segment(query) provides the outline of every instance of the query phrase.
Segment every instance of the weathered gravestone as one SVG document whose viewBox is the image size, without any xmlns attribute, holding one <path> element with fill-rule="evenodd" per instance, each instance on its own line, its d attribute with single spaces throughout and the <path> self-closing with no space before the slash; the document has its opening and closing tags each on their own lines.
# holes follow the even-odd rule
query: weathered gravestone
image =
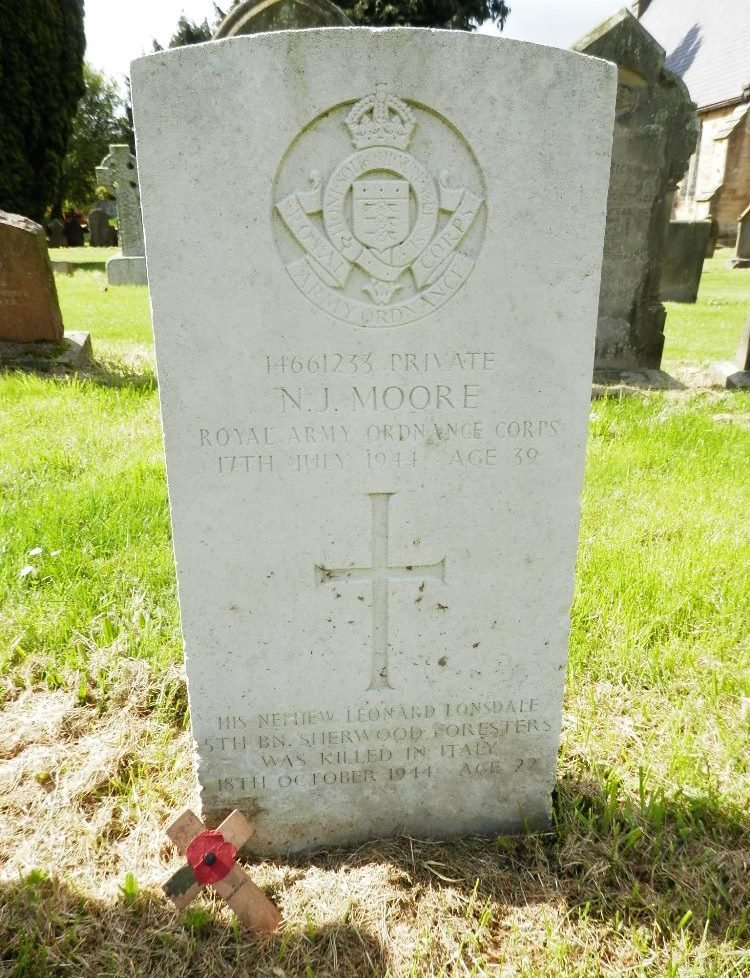
<svg viewBox="0 0 750 978">
<path fill-rule="evenodd" d="M 110 145 L 108 155 L 96 169 L 97 178 L 100 184 L 109 190 L 116 197 L 120 242 L 123 254 L 112 257 L 107 263 L 108 282 L 113 285 L 147 285 L 146 267 L 137 165 L 128 145 Z"/>
<path fill-rule="evenodd" d="M 56 248 L 64 247 L 66 245 L 65 232 L 65 225 L 59 218 L 55 218 L 48 224 L 48 239 L 49 247 Z"/>
<path fill-rule="evenodd" d="M 748 206 L 738 219 L 738 229 L 735 253 L 731 261 L 732 266 L 736 268 L 741 268 L 750 267 L 750 206 Z"/>
<path fill-rule="evenodd" d="M 292 29 L 304 29 L 320 27 L 353 26 L 351 21 L 341 9 L 329 0 L 246 0 L 237 4 L 224 18 L 217 28 L 214 39 L 218 39 L 254 33 Z"/>
<path fill-rule="evenodd" d="M 696 302 L 704 261 L 707 253 L 713 222 L 707 221 L 670 221 L 660 280 L 660 300 L 691 303 Z"/>
<path fill-rule="evenodd" d="M 0 341 L 15 343 L 43 342 L 60 343 L 63 335 L 63 324 L 52 270 L 49 259 L 46 234 L 43 227 L 24 217 L 0 211 Z"/>
<path fill-rule="evenodd" d="M 49 259 L 46 233 L 43 227 L 22 216 L 0 211 L 0 365 L 23 369 L 48 370 L 60 367 L 73 368 L 84 366 L 91 357 L 90 335 L 84 331 L 75 331 L 63 336 L 63 324 L 51 263 Z"/>
<path fill-rule="evenodd" d="M 193 728 L 204 814 L 214 821 L 236 806 L 254 819 L 258 851 L 281 852 L 405 831 L 431 835 L 519 830 L 548 825 L 558 745 L 586 434 L 615 89 L 614 67 L 576 54 L 460 32 L 352 29 L 263 34 L 152 55 L 132 64 L 132 80 L 164 429 Z M 183 234 L 194 213 L 213 215 L 212 239 Z M 478 101 L 477 90 L 504 94 Z"/>
<path fill-rule="evenodd" d="M 748 320 L 734 361 L 723 361 L 712 364 L 712 372 L 716 380 L 723 386 L 729 388 L 750 388 L 750 320 Z"/>
<path fill-rule="evenodd" d="M 89 242 L 91 247 L 106 247 L 112 244 L 112 237 L 110 231 L 109 218 L 105 212 L 97 207 L 92 210 L 88 215 L 87 221 L 89 230 Z"/>
<path fill-rule="evenodd" d="M 618 89 L 595 358 L 596 380 L 627 380 L 651 384 L 669 383 L 669 379 L 659 372 L 664 341 L 665 310 L 659 299 L 661 267 L 665 250 L 674 188 L 686 169 L 697 138 L 696 110 L 681 79 L 664 68 L 665 51 L 627 10 L 622 10 L 597 26 L 573 46 L 575 50 L 615 62 L 618 67 Z"/>
</svg>

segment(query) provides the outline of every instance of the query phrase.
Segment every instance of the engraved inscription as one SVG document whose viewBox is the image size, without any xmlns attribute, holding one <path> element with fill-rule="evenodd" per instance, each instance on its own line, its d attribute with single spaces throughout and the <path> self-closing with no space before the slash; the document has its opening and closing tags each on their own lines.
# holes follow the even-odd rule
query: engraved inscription
<svg viewBox="0 0 750 978">
<path fill-rule="evenodd" d="M 274 789 L 356 787 L 360 785 L 419 779 L 437 779 L 450 772 L 462 778 L 498 777 L 507 780 L 534 771 L 541 762 L 537 754 L 540 740 L 551 732 L 552 724 L 537 697 L 529 696 L 496 700 L 454 701 L 405 705 L 372 705 L 264 713 L 253 716 L 218 716 L 215 734 L 201 741 L 205 753 L 226 758 L 229 765 L 242 764 L 246 770 L 220 777 L 216 785 L 219 795 L 236 792 L 248 794 Z"/>
<path fill-rule="evenodd" d="M 274 228 L 281 253 L 291 278 L 308 299 L 336 319 L 366 327 L 396 326 L 413 321 L 440 307 L 460 289 L 472 271 L 483 238 L 485 189 L 481 171 L 467 143 L 450 124 L 425 107 L 409 104 L 388 91 L 388 86 L 380 82 L 373 93 L 356 102 L 334 108 L 317 119 L 294 140 L 278 171 L 274 191 Z M 356 152 L 337 159 L 316 134 L 334 116 L 341 132 L 347 132 Z M 436 156 L 441 134 L 461 148 L 460 176 L 442 168 Z M 306 172 L 310 189 L 300 190 L 294 161 L 303 146 L 305 161 L 313 159 L 324 168 Z M 419 127 L 440 131 L 419 142 Z M 407 150 L 416 134 L 421 159 Z M 453 186 L 453 176 L 459 176 L 460 184 Z"/>
<path fill-rule="evenodd" d="M 372 584 L 372 607 L 373 613 L 372 636 L 372 663 L 369 690 L 391 688 L 388 672 L 388 590 L 390 581 L 426 580 L 445 581 L 445 558 L 431 565 L 390 566 L 388 556 L 389 518 L 389 502 L 394 493 L 371 493 L 372 513 L 372 544 L 373 552 L 372 567 L 331 568 L 320 565 L 315 567 L 316 583 L 321 584 L 332 580 L 350 582 L 367 582 Z"/>
</svg>

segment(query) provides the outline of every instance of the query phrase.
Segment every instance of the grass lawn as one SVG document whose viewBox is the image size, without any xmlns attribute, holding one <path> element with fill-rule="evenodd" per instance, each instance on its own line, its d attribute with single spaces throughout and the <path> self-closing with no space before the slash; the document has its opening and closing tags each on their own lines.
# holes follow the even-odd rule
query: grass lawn
<svg viewBox="0 0 750 978">
<path fill-rule="evenodd" d="M 279 904 L 286 923 L 277 937 L 258 941 L 239 931 L 229 910 L 206 896 L 179 919 L 159 890 L 179 860 L 165 843 L 164 824 L 195 796 L 147 297 L 144 287 L 106 288 L 100 249 L 80 249 L 89 266 L 57 279 L 66 327 L 89 330 L 101 367 L 85 378 L 5 374 L 0 385 L 0 976 L 156 976 L 160 978 L 253 975 L 281 978 L 339 976 L 542 978 L 747 978 L 750 966 L 750 393 L 697 389 L 598 399 L 592 409 L 554 831 L 544 836 L 433 842 L 405 838 L 251 867 L 255 879 Z M 701 365 L 733 354 L 750 307 L 750 273 L 725 270 L 727 251 L 709 262 L 696 306 L 668 305 L 666 365 Z M 73 262 L 71 249 L 52 257 Z"/>
<path fill-rule="evenodd" d="M 97 359 L 102 360 L 106 367 L 127 367 L 129 372 L 139 364 L 152 362 L 153 341 L 148 294 L 146 286 L 130 286 L 108 287 L 106 275 L 106 261 L 120 250 L 115 248 L 82 248 L 49 249 L 52 261 L 68 262 L 75 267 L 74 275 L 56 275 L 56 279 L 65 328 L 69 330 L 86 330 L 91 333 Z"/>
<path fill-rule="evenodd" d="M 663 367 L 668 372 L 689 364 L 705 365 L 714 360 L 734 359 L 745 322 L 750 314 L 750 269 L 731 269 L 728 264 L 734 249 L 719 248 L 712 259 L 706 260 L 700 284 L 699 301 L 695 304 L 665 303 L 667 313 Z"/>
</svg>

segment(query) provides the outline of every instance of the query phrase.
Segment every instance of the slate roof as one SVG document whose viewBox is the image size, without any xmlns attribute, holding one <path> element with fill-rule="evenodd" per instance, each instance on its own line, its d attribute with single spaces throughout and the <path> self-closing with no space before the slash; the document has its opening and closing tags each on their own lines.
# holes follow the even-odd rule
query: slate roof
<svg viewBox="0 0 750 978">
<path fill-rule="evenodd" d="M 667 67 L 683 78 L 693 99 L 700 108 L 742 98 L 743 88 L 750 83 L 750 0 L 652 0 L 640 20 L 643 25 L 667 52 Z"/>
</svg>

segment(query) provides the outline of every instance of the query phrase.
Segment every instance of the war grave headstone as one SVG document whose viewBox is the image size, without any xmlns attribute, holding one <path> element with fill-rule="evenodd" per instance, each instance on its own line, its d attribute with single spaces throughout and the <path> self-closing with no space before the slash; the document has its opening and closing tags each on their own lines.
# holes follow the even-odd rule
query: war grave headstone
<svg viewBox="0 0 750 978">
<path fill-rule="evenodd" d="M 52 267 L 49 258 L 46 232 L 42 226 L 22 216 L 0 211 L 0 362 L 17 366 L 50 367 L 57 365 L 75 366 L 85 362 L 90 352 L 89 333 L 75 332 L 63 337 L 63 324 Z"/>
<path fill-rule="evenodd" d="M 748 320 L 734 361 L 723 361 L 712 364 L 712 372 L 715 380 L 723 386 L 729 388 L 750 388 L 750 320 Z"/>
<path fill-rule="evenodd" d="M 256 851 L 278 853 L 402 832 L 436 836 L 547 827 L 556 767 L 589 401 L 616 82 L 614 66 L 579 54 L 461 32 L 352 29 L 267 33 L 155 54 L 132 64 L 133 96 L 163 423 L 193 729 L 204 818 L 214 825 L 235 806 L 254 821 Z M 212 239 L 184 235 L 188 210 L 214 216 Z M 503 94 L 479 101 L 478 89 Z"/>
<path fill-rule="evenodd" d="M 110 145 L 108 154 L 96 170 L 98 182 L 116 197 L 120 242 L 122 253 L 109 259 L 107 263 L 107 274 L 109 285 L 148 285 L 147 279 L 137 164 L 128 145 Z"/>
<path fill-rule="evenodd" d="M 662 265 L 659 296 L 662 301 L 693 303 L 697 300 L 699 286 L 712 228 L 712 221 L 670 221 L 665 252 Z"/>
<path fill-rule="evenodd" d="M 738 228 L 735 253 L 731 261 L 732 268 L 743 268 L 750 267 L 750 204 L 740 216 L 738 220 Z"/>
<path fill-rule="evenodd" d="M 111 245 L 112 241 L 112 236 L 108 216 L 101 208 L 97 207 L 89 212 L 87 220 L 89 231 L 89 244 L 93 247 L 106 247 Z"/>
<path fill-rule="evenodd" d="M 682 81 L 664 67 L 665 51 L 625 8 L 597 26 L 574 45 L 572 49 L 612 61 L 618 66 L 618 95 L 614 133 L 595 359 L 595 380 L 658 387 L 676 384 L 660 369 L 664 339 L 665 310 L 659 298 L 661 271 L 665 254 L 673 192 L 687 168 L 698 134 L 696 110 Z"/>
</svg>

